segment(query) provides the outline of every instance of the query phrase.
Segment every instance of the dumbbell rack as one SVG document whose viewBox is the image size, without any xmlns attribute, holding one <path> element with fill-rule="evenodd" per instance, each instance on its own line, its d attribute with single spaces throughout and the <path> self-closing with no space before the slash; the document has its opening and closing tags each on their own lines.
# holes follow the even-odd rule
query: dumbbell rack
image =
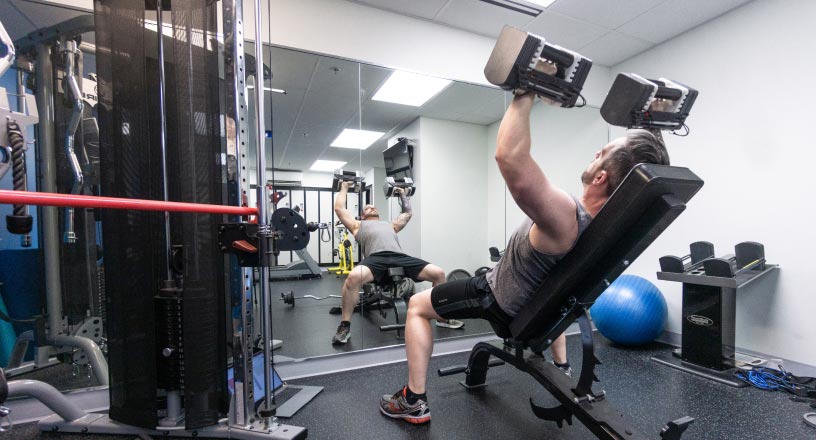
<svg viewBox="0 0 816 440">
<path fill-rule="evenodd" d="M 667 256 L 660 259 L 661 269 L 656 276 L 660 280 L 683 282 L 682 299 L 682 327 L 681 348 L 671 352 L 651 357 L 652 361 L 734 387 L 742 387 L 748 385 L 734 377 L 734 370 L 738 367 L 735 360 L 735 347 L 736 299 L 738 290 L 778 269 L 778 265 L 765 263 L 763 245 L 749 241 L 736 246 L 737 255 L 727 255 L 722 258 L 714 258 L 713 244 L 705 242 L 696 242 L 691 245 L 691 254 L 682 258 Z M 690 257 L 692 262 L 686 264 L 682 262 Z"/>
</svg>

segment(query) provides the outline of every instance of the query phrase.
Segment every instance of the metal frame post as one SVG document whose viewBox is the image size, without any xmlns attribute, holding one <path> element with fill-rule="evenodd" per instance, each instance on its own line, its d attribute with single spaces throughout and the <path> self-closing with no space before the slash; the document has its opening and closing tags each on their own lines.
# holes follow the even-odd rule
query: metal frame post
<svg viewBox="0 0 816 440">
<path fill-rule="evenodd" d="M 271 232 L 269 223 L 267 202 L 268 196 L 265 181 L 266 159 L 265 155 L 264 96 L 262 20 L 261 19 L 261 0 L 255 0 L 255 32 L 256 90 L 255 97 L 257 140 L 256 168 L 257 180 L 257 194 L 259 247 L 258 251 L 261 259 L 260 274 L 261 313 L 264 368 L 264 394 L 262 408 L 259 412 L 267 429 L 275 428 L 275 421 L 273 404 L 272 381 L 270 369 L 272 364 L 272 335 L 270 309 L 270 293 L 268 260 L 271 253 Z"/>
<path fill-rule="evenodd" d="M 56 193 L 56 168 L 54 128 L 54 103 L 53 72 L 51 58 L 51 47 L 46 44 L 38 44 L 37 51 L 36 82 L 37 83 L 36 98 L 39 112 L 41 116 L 37 128 L 37 143 L 39 151 L 39 191 Z M 62 296 L 60 280 L 60 269 L 59 248 L 60 244 L 58 214 L 56 207 L 41 207 L 42 245 L 44 256 L 46 299 L 46 307 L 48 315 L 48 333 L 51 338 L 57 335 L 62 331 Z M 38 361 L 46 361 L 51 350 L 43 350 L 45 353 L 38 353 Z"/>
</svg>

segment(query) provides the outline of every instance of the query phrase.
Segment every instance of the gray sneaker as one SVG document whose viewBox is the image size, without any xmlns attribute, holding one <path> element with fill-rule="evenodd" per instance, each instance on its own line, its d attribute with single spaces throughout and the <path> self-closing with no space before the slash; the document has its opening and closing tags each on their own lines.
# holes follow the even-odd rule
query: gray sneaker
<svg viewBox="0 0 816 440">
<path fill-rule="evenodd" d="M 339 325 L 335 334 L 332 339 L 332 345 L 342 345 L 347 343 L 350 337 L 350 327 L 347 327 L 341 324 Z"/>
<path fill-rule="evenodd" d="M 427 400 L 423 399 L 419 399 L 413 404 L 409 404 L 406 397 L 406 386 L 392 395 L 383 395 L 380 404 L 380 409 L 383 414 L 389 417 L 400 419 L 413 424 L 423 424 L 429 422 L 431 417 L 428 405 Z"/>
<path fill-rule="evenodd" d="M 436 327 L 456 329 L 463 328 L 465 324 L 464 322 L 459 320 L 453 319 L 449 319 L 445 321 L 436 320 Z"/>
<path fill-rule="evenodd" d="M 572 377 L 573 371 L 570 365 L 570 367 L 563 368 L 555 364 L 554 361 L 549 361 L 550 363 L 554 365 L 567 375 L 568 377 Z"/>
</svg>

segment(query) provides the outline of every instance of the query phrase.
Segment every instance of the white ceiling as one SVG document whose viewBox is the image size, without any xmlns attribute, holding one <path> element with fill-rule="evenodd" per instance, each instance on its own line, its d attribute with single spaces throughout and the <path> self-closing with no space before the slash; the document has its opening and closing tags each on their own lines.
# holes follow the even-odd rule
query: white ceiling
<svg viewBox="0 0 816 440">
<path fill-rule="evenodd" d="M 542 36 L 549 41 L 578 52 L 600 65 L 613 66 L 648 49 L 706 22 L 751 0 L 557 0 L 536 17 L 517 12 L 480 0 L 346 0 L 426 20 L 493 38 L 497 37 L 503 25 L 508 24 Z"/>
</svg>

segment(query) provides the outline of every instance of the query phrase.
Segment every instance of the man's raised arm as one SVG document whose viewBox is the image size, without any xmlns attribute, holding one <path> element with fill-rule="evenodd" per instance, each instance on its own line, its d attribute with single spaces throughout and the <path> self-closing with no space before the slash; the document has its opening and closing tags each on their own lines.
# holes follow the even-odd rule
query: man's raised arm
<svg viewBox="0 0 816 440">
<path fill-rule="evenodd" d="M 574 200 L 565 192 L 551 183 L 539 166 L 531 156 L 530 115 L 535 99 L 534 93 L 529 93 L 515 97 L 505 114 L 499 129 L 497 139 L 497 148 L 495 157 L 502 175 L 512 196 L 521 209 L 532 219 L 541 235 L 545 238 L 545 249 L 537 249 L 543 252 L 557 253 L 568 251 L 577 235 L 576 206 Z"/>
<path fill-rule="evenodd" d="M 402 188 L 395 188 L 394 190 L 399 196 L 399 203 L 401 208 L 401 212 L 397 218 L 392 223 L 395 232 L 399 232 L 405 227 L 412 217 L 412 211 L 410 199 L 406 194 L 406 191 Z"/>
<path fill-rule="evenodd" d="M 353 235 L 355 236 L 360 226 L 360 222 L 353 217 L 355 216 L 346 209 L 346 205 L 348 189 L 352 182 L 342 182 L 340 190 L 335 197 L 334 206 L 334 210 L 340 221 L 349 231 Z"/>
</svg>

